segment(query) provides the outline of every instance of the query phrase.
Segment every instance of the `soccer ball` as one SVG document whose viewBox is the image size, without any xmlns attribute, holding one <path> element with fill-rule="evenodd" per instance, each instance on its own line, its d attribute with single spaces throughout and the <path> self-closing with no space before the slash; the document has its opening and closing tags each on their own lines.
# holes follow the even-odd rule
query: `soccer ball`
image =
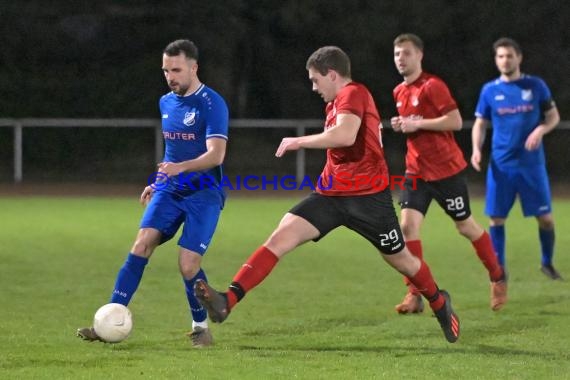
<svg viewBox="0 0 570 380">
<path fill-rule="evenodd" d="M 93 325 L 95 332 L 102 340 L 108 343 L 117 343 L 126 339 L 129 335 L 132 329 L 133 324 L 132 319 L 132 315 L 129 309 L 124 305 L 116 303 L 109 303 L 99 308 L 95 313 Z"/>
</svg>

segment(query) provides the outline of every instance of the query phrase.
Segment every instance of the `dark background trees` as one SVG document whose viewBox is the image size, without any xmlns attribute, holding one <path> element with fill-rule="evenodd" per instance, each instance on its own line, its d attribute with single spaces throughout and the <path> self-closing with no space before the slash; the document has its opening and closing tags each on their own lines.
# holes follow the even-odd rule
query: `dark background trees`
<svg viewBox="0 0 570 380">
<path fill-rule="evenodd" d="M 471 117 L 481 84 L 497 75 L 492 59 L 491 45 L 499 36 L 512 36 L 522 44 L 525 56 L 523 70 L 543 76 L 550 85 L 564 114 L 570 102 L 569 60 L 570 56 L 570 7 L 564 2 L 550 0 L 538 2 L 529 0 L 468 2 L 432 0 L 415 1 L 277 0 L 248 1 L 229 0 L 225 1 L 150 2 L 140 1 L 51 1 L 3 2 L 1 7 L 0 40 L 0 80 L 2 116 L 71 117 L 155 117 L 157 113 L 157 98 L 167 90 L 160 69 L 162 48 L 171 40 L 182 37 L 193 39 L 201 49 L 201 78 L 220 91 L 229 101 L 233 118 L 280 118 L 319 117 L 322 111 L 321 99 L 311 95 L 304 64 L 309 54 L 321 45 L 333 44 L 344 48 L 352 58 L 355 79 L 368 85 L 376 98 L 380 109 L 389 114 L 393 111 L 391 90 L 400 80 L 392 64 L 392 40 L 398 33 L 409 31 L 419 34 L 426 43 L 425 69 L 437 73 L 449 83 L 466 117 Z"/>
</svg>

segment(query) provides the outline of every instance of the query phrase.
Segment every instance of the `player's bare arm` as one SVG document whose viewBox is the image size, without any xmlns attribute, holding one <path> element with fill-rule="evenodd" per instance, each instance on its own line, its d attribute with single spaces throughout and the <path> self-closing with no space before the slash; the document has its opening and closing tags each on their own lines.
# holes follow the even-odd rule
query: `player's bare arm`
<svg viewBox="0 0 570 380">
<path fill-rule="evenodd" d="M 538 149 L 541 143 L 543 136 L 553 130 L 558 124 L 560 120 L 560 116 L 558 111 L 556 107 L 554 107 L 545 112 L 544 117 L 545 115 L 544 122 L 537 126 L 531 133 L 527 138 L 525 144 L 525 149 L 529 150 L 529 151 Z"/>
<path fill-rule="evenodd" d="M 207 151 L 205 153 L 194 159 L 185 161 L 179 163 L 167 162 L 158 163 L 158 171 L 164 173 L 169 176 L 174 176 L 184 172 L 189 172 L 200 171 L 212 168 L 222 164 L 225 157 L 227 142 L 224 138 L 213 137 L 206 140 Z"/>
<path fill-rule="evenodd" d="M 460 130 L 462 126 L 462 118 L 459 111 L 455 109 L 440 117 L 428 119 L 414 119 L 412 118 L 400 117 L 400 121 L 401 131 L 404 133 L 413 133 L 420 129 L 434 131 L 451 131 Z"/>
<path fill-rule="evenodd" d="M 345 113 L 336 115 L 336 125 L 327 129 L 323 132 L 318 134 L 292 138 L 284 138 L 275 153 L 276 157 L 281 157 L 288 151 L 294 151 L 302 148 L 313 149 L 324 149 L 344 147 L 353 145 L 356 139 L 361 123 L 361 118 L 353 114 Z"/>
<path fill-rule="evenodd" d="M 482 118 L 476 118 L 472 130 L 472 150 L 471 163 L 473 168 L 477 171 L 481 171 L 481 167 L 480 165 L 482 156 L 481 149 L 485 140 L 486 130 L 487 126 L 489 122 Z"/>
</svg>

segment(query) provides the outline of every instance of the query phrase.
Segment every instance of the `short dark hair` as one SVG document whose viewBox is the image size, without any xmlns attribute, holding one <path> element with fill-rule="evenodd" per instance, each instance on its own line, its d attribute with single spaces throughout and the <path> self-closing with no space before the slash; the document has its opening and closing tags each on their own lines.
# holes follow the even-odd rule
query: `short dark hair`
<svg viewBox="0 0 570 380">
<path fill-rule="evenodd" d="M 318 49 L 314 52 L 311 55 L 308 59 L 306 65 L 306 69 L 313 68 L 318 71 L 322 75 L 326 75 L 329 70 L 334 70 L 344 77 L 349 78 L 351 77 L 351 68 L 350 59 L 344 51 L 338 47 L 334 46 L 325 46 Z"/>
<path fill-rule="evenodd" d="M 496 53 L 498 48 L 501 47 L 510 47 L 514 49 L 518 56 L 522 54 L 522 50 L 519 44 L 514 39 L 507 37 L 502 37 L 495 41 L 493 45 L 493 50 L 496 55 Z"/>
<path fill-rule="evenodd" d="M 163 52 L 165 54 L 168 56 L 177 56 L 183 53 L 187 58 L 196 60 L 197 62 L 199 56 L 198 49 L 194 42 L 187 39 L 180 39 L 172 42 L 167 45 Z"/>
<path fill-rule="evenodd" d="M 394 47 L 405 42 L 410 42 L 418 49 L 423 52 L 424 48 L 424 44 L 421 38 L 415 34 L 411 33 L 405 33 L 398 35 L 395 39 L 393 43 Z"/>
</svg>

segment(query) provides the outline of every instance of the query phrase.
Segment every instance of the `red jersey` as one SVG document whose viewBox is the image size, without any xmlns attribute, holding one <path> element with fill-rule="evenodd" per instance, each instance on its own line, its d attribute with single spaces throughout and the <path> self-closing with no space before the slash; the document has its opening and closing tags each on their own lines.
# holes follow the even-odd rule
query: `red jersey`
<svg viewBox="0 0 570 380">
<path fill-rule="evenodd" d="M 463 170 L 467 165 L 462 152 L 455 140 L 453 131 L 433 131 L 419 130 L 407 136 L 406 172 L 418 175 L 425 181 L 434 181 L 449 177 Z M 417 119 L 430 119 L 440 117 L 456 109 L 457 105 L 445 83 L 439 77 L 423 72 L 418 79 L 410 84 L 404 82 L 395 87 L 393 93 L 399 115 L 406 118 Z"/>
<path fill-rule="evenodd" d="M 362 120 L 353 146 L 327 149 L 327 158 L 326 163 L 316 188 L 316 192 L 329 196 L 349 196 L 370 194 L 379 192 L 389 185 L 389 176 L 381 141 L 381 128 L 380 117 L 372 96 L 366 87 L 359 83 L 351 82 L 341 89 L 334 100 L 326 105 L 326 113 L 325 130 L 336 125 L 336 118 L 338 114 L 354 114 Z"/>
</svg>

